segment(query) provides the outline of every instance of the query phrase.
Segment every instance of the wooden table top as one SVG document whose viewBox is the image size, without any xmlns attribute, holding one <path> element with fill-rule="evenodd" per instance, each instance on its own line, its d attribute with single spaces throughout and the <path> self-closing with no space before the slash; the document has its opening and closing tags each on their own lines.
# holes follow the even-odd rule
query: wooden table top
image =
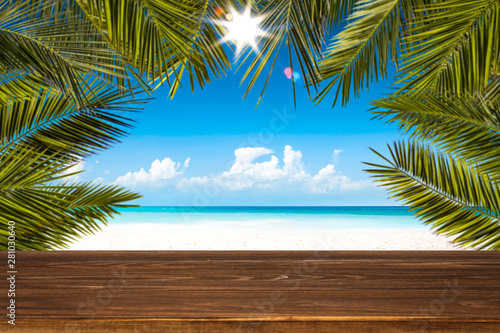
<svg viewBox="0 0 500 333">
<path fill-rule="evenodd" d="M 61 332 L 65 333 L 106 332 L 396 332 L 500 332 L 500 252 L 454 251 L 71 251 L 25 252 L 16 252 L 16 315 L 15 326 L 8 324 L 6 316 L 9 299 L 6 292 L 9 288 L 7 279 L 2 279 L 1 303 L 5 313 L 0 332 Z M 3 257 L 7 264 L 7 253 Z"/>
</svg>

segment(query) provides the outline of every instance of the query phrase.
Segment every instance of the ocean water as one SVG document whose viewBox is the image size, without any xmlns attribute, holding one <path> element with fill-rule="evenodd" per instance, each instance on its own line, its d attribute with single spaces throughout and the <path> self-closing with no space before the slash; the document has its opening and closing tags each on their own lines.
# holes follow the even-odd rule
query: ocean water
<svg viewBox="0 0 500 333">
<path fill-rule="evenodd" d="M 289 207 L 237 207 L 233 206 L 227 207 L 181 207 L 159 206 L 145 206 L 119 209 L 120 215 L 111 220 L 109 224 L 153 223 L 187 225 L 217 226 L 227 228 L 249 228 L 314 230 L 319 229 L 389 229 L 428 228 L 404 207 Z"/>
</svg>

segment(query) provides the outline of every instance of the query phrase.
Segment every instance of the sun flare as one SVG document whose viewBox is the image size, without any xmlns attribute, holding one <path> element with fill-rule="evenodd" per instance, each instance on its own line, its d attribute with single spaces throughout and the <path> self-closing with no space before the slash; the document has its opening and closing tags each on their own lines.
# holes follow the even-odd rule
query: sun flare
<svg viewBox="0 0 500 333">
<path fill-rule="evenodd" d="M 231 12 L 225 15 L 226 20 L 218 21 L 216 23 L 225 27 L 228 33 L 220 40 L 224 42 L 230 42 L 236 45 L 236 56 L 247 46 L 249 46 L 256 52 L 258 52 L 257 38 L 267 35 L 264 31 L 260 29 L 260 24 L 263 20 L 263 16 L 257 17 L 252 17 L 250 8 L 248 6 L 242 14 L 231 8 Z"/>
</svg>

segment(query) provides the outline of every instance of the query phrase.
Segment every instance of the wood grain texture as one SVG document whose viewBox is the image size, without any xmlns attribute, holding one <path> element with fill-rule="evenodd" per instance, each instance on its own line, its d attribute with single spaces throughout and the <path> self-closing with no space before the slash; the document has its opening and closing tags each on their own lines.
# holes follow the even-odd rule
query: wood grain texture
<svg viewBox="0 0 500 333">
<path fill-rule="evenodd" d="M 16 252 L 16 327 L 8 325 L 6 318 L 0 326 L 0 332 L 60 333 L 115 332 L 309 332 L 385 332 L 500 332 L 500 252 L 449 251 L 182 251 L 52 251 L 48 252 Z M 8 305 L 7 292 L 0 292 L 1 304 Z M 0 289 L 8 291 L 7 279 L 1 279 Z M 2 253 L 6 265 L 7 255 Z"/>
</svg>

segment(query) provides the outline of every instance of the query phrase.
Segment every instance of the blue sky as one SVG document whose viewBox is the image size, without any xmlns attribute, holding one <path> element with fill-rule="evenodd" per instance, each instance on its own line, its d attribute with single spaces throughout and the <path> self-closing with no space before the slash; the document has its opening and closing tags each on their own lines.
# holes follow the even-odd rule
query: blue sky
<svg viewBox="0 0 500 333">
<path fill-rule="evenodd" d="M 132 116 L 138 121 L 131 134 L 114 147 L 88 159 L 82 165 L 86 171 L 79 178 L 123 185 L 141 193 L 144 197 L 135 202 L 142 205 L 381 205 L 395 205 L 384 189 L 375 187 L 363 169 L 362 161 L 381 162 L 367 147 L 386 153 L 386 144 L 402 137 L 396 128 L 371 118 L 369 101 L 388 93 L 391 81 L 380 81 L 371 85 L 369 93 L 365 90 L 358 99 L 352 98 L 347 106 L 331 108 L 332 95 L 319 106 L 310 101 L 301 78 L 297 82 L 297 107 L 294 111 L 291 82 L 282 71 L 288 66 L 286 54 L 277 63 L 263 102 L 259 108 L 255 109 L 260 87 L 256 87 L 246 99 L 242 99 L 246 86 L 239 86 L 242 72 L 232 72 L 202 89 L 197 87 L 193 94 L 189 86 L 183 86 L 172 100 L 168 99 L 168 87 L 160 87 L 153 95 L 154 100 L 147 104 L 143 112 Z"/>
</svg>

